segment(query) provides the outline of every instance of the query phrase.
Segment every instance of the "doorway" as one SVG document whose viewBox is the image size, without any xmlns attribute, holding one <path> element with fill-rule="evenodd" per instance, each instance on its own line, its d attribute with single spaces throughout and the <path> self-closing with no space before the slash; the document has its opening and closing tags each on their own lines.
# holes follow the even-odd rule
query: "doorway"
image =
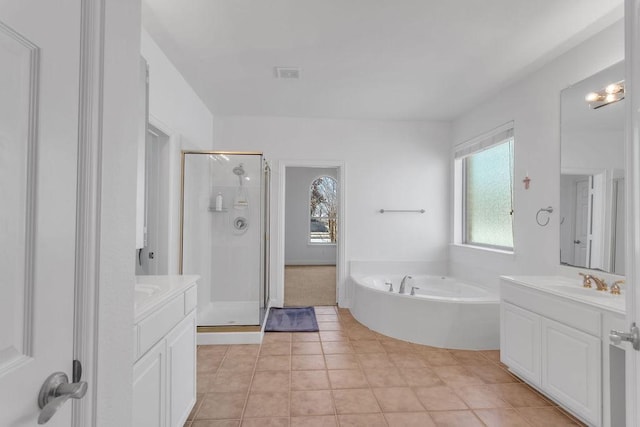
<svg viewBox="0 0 640 427">
<path fill-rule="evenodd" d="M 144 215 L 144 230 L 143 247 L 136 252 L 136 275 L 167 275 L 169 268 L 169 195 L 170 184 L 169 179 L 169 155 L 170 149 L 169 136 L 150 124 L 147 131 L 145 146 L 145 180 Z"/>
<path fill-rule="evenodd" d="M 339 235 L 338 231 L 341 226 L 338 216 L 339 208 L 339 171 L 337 167 L 289 166 L 285 170 L 284 287 L 284 306 L 304 306 L 335 305 L 337 301 L 337 251 Z"/>
</svg>

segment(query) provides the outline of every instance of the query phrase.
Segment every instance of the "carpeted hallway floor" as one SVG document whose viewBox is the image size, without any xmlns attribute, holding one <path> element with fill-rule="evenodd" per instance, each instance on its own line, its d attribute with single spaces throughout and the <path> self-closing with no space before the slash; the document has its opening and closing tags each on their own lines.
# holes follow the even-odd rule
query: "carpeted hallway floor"
<svg viewBox="0 0 640 427">
<path fill-rule="evenodd" d="M 336 266 L 285 266 L 285 294 L 284 305 L 289 307 L 298 306 L 323 306 L 336 304 Z"/>
</svg>

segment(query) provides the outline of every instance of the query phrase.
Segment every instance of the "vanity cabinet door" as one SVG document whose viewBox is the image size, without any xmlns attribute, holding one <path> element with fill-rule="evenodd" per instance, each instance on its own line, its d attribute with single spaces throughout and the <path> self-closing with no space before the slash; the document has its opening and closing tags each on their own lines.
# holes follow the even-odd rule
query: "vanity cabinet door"
<svg viewBox="0 0 640 427">
<path fill-rule="evenodd" d="M 141 358 L 133 365 L 133 425 L 137 427 L 162 427 L 166 426 L 166 373 L 167 366 L 166 359 L 166 341 L 162 340 L 154 346 Z"/>
<path fill-rule="evenodd" d="M 540 340 L 540 332 L 541 316 L 503 301 L 501 305 L 501 361 L 508 366 L 518 375 L 535 385 L 540 385 L 541 377 L 540 361 L 541 357 Z"/>
<path fill-rule="evenodd" d="M 601 371 L 601 340 L 598 338 L 546 318 L 542 318 L 542 387 L 544 391 L 590 423 L 597 426 L 601 426 Z"/>
<path fill-rule="evenodd" d="M 184 319 L 167 335 L 168 385 L 168 392 L 169 426 L 174 427 L 182 427 L 186 421 L 190 412 L 196 401 L 196 311 L 194 310 Z"/>
</svg>

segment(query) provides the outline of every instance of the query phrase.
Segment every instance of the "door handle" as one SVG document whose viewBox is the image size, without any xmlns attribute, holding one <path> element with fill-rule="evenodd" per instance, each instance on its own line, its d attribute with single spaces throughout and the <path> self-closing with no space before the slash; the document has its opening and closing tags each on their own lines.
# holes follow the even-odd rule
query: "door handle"
<svg viewBox="0 0 640 427">
<path fill-rule="evenodd" d="M 574 243 L 575 244 L 579 244 L 582 242 L 579 240 L 574 240 L 573 244 Z"/>
<path fill-rule="evenodd" d="M 38 398 L 38 405 L 42 410 L 38 419 L 38 424 L 46 424 L 64 403 L 69 399 L 80 399 L 84 397 L 87 391 L 87 383 L 84 381 L 74 383 L 70 383 L 67 375 L 62 372 L 56 372 L 48 377 L 45 381 L 40 391 Z"/>
<path fill-rule="evenodd" d="M 640 350 L 640 329 L 633 322 L 631 326 L 630 332 L 626 333 L 621 331 L 613 330 L 610 331 L 609 337 L 612 342 L 617 345 L 623 341 L 632 343 L 633 348 L 636 350 Z"/>
</svg>

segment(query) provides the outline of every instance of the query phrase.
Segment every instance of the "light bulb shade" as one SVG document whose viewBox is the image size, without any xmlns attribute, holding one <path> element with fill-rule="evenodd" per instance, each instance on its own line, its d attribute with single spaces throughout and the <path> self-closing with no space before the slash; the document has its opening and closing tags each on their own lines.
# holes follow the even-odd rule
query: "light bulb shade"
<svg viewBox="0 0 640 427">
<path fill-rule="evenodd" d="M 613 84 L 609 84 L 605 89 L 605 92 L 609 94 L 615 94 L 621 92 L 623 89 L 622 85 L 618 83 L 611 83 Z"/>
<path fill-rule="evenodd" d="M 592 93 L 588 93 L 585 97 L 585 101 L 590 102 L 598 101 L 600 99 L 600 95 L 599 94 L 595 92 L 590 92 Z"/>
</svg>

